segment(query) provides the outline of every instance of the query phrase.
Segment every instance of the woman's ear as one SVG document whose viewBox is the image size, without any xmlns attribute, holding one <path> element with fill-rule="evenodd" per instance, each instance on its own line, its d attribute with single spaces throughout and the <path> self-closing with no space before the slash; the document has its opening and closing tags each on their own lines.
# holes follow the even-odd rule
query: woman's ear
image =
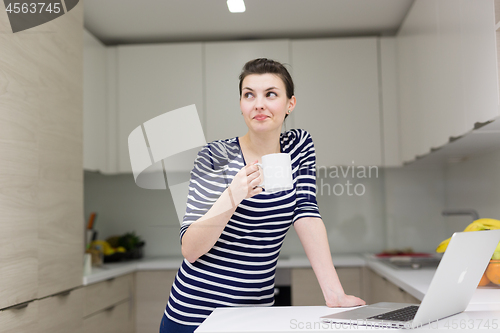
<svg viewBox="0 0 500 333">
<path fill-rule="evenodd" d="M 296 100 L 295 96 L 293 96 L 289 99 L 288 103 L 288 107 L 289 113 L 291 113 L 295 107 L 296 103 Z"/>
</svg>

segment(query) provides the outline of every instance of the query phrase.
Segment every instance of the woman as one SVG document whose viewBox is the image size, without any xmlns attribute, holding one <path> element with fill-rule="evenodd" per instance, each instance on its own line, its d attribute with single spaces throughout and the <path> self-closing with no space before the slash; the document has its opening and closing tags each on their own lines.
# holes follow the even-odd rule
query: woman
<svg viewBox="0 0 500 333">
<path fill-rule="evenodd" d="M 355 306 L 366 304 L 363 300 L 345 294 L 333 266 L 326 231 L 316 203 L 315 164 L 315 151 L 311 136 L 304 130 L 296 129 L 281 133 L 284 120 L 294 110 L 296 103 L 293 82 L 286 68 L 278 62 L 261 58 L 246 63 L 240 76 L 240 109 L 249 131 L 244 136 L 210 142 L 199 152 L 192 171 L 186 212 L 180 231 L 182 253 L 185 258 L 177 274 L 161 324 L 160 332 L 192 332 L 216 307 L 233 306 L 271 306 L 274 301 L 274 277 L 278 256 L 286 233 L 293 224 L 321 286 L 327 307 Z M 294 189 L 275 193 L 267 193 L 258 185 L 262 183 L 261 173 L 257 165 L 263 155 L 281 152 L 291 154 Z"/>
</svg>

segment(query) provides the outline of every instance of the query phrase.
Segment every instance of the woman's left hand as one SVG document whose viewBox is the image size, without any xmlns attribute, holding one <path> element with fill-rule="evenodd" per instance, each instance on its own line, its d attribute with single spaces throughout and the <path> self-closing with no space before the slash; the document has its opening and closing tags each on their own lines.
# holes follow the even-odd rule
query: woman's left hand
<svg viewBox="0 0 500 333">
<path fill-rule="evenodd" d="M 335 295 L 331 296 L 329 300 L 326 301 L 326 305 L 329 307 L 352 307 L 357 306 L 366 305 L 365 301 L 355 296 L 343 294 L 339 295 Z"/>
</svg>

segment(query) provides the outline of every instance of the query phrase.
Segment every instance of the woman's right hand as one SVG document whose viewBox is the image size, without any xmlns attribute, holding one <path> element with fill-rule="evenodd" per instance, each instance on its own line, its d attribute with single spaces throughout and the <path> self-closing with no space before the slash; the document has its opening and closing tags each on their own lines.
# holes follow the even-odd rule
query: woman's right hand
<svg viewBox="0 0 500 333">
<path fill-rule="evenodd" d="M 255 164 L 259 161 L 257 160 L 252 163 L 243 167 L 235 176 L 229 186 L 234 200 L 238 204 L 243 200 L 251 197 L 262 192 L 263 191 L 262 187 L 258 187 L 257 185 L 261 184 L 262 180 L 260 176 L 260 172 L 259 167 Z"/>
</svg>

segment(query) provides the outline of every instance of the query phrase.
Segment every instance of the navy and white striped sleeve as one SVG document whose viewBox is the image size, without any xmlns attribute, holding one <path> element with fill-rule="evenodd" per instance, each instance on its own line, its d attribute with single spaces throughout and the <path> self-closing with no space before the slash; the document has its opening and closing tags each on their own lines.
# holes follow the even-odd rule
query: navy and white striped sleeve
<svg viewBox="0 0 500 333">
<path fill-rule="evenodd" d="M 300 159 L 299 168 L 297 176 L 296 197 L 297 200 L 292 223 L 294 223 L 299 219 L 305 217 L 316 217 L 321 218 L 316 199 L 316 160 L 314 144 L 311 136 L 306 130 L 300 130 L 299 140 L 300 148 Z"/>
<path fill-rule="evenodd" d="M 188 227 L 194 222 L 206 214 L 208 211 L 221 195 L 227 186 L 227 180 L 225 174 L 225 168 L 227 160 L 218 150 L 213 143 L 209 143 L 200 150 L 194 162 L 194 166 L 190 175 L 189 189 L 187 198 L 186 209 L 180 229 L 180 239 L 182 244 L 182 238 Z"/>
</svg>

